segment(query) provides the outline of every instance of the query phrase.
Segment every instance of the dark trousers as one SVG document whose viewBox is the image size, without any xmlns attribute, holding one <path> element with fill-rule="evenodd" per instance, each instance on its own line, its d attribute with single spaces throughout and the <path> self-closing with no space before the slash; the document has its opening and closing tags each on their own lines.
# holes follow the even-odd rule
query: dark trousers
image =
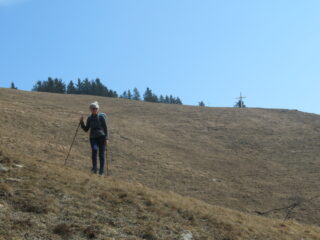
<svg viewBox="0 0 320 240">
<path fill-rule="evenodd" d="M 105 163 L 106 151 L 105 137 L 100 137 L 98 138 L 90 138 L 90 142 L 92 151 L 92 170 L 95 172 L 97 172 L 97 159 L 98 149 L 99 151 L 99 156 L 100 164 L 99 173 L 102 174 L 104 173 L 104 167 Z"/>
</svg>

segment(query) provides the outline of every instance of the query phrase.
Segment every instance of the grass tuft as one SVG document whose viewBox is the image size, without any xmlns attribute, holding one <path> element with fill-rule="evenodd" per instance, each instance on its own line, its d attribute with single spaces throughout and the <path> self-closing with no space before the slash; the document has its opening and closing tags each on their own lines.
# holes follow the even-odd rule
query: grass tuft
<svg viewBox="0 0 320 240">
<path fill-rule="evenodd" d="M 0 199 L 3 198 L 7 198 L 11 196 L 13 196 L 13 192 L 11 187 L 8 185 L 4 183 L 0 183 Z"/>
<path fill-rule="evenodd" d="M 72 230 L 71 230 L 70 226 L 64 223 L 62 223 L 57 225 L 56 225 L 53 230 L 54 233 L 63 237 L 68 237 L 72 234 Z"/>
</svg>

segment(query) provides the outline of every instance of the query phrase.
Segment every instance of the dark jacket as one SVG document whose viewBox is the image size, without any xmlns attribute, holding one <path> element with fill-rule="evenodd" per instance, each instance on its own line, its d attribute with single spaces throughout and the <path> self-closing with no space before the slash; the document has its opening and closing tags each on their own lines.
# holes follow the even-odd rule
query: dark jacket
<svg viewBox="0 0 320 240">
<path fill-rule="evenodd" d="M 86 133 L 90 128 L 90 138 L 98 138 L 104 136 L 107 141 L 109 136 L 108 133 L 108 129 L 106 121 L 105 114 L 101 113 L 100 113 L 96 115 L 92 115 L 92 113 L 87 119 L 87 120 L 85 125 L 83 121 L 80 122 L 82 130 L 83 129 Z"/>
</svg>

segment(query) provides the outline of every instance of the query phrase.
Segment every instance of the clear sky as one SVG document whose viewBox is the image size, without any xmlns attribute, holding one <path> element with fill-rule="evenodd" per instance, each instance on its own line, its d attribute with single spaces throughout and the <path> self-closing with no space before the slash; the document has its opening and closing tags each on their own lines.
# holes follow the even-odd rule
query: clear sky
<svg viewBox="0 0 320 240">
<path fill-rule="evenodd" d="M 202 99 L 207 105 L 217 107 L 232 107 L 241 91 L 248 98 L 244 100 L 248 107 L 287 108 L 320 114 L 320 105 L 318 101 L 320 86 L 320 1 L 314 0 L 187 0 L 0 0 L 0 87 L 9 87 L 12 81 L 21 89 L 29 91 L 37 80 L 46 80 L 48 76 L 60 78 L 67 82 L 71 80 L 99 77 L 106 86 L 120 93 L 124 90 L 137 87 L 142 94 L 148 86 L 157 94 L 172 94 L 181 98 L 184 104 L 196 105 Z"/>
</svg>

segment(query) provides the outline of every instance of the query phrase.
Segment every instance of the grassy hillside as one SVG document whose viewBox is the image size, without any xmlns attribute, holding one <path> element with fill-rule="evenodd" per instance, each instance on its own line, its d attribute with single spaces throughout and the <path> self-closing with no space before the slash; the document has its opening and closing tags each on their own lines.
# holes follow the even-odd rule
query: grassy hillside
<svg viewBox="0 0 320 240">
<path fill-rule="evenodd" d="M 43 162 L 39 159 L 29 158 L 22 154 L 11 155 L 1 150 L 0 157 L 0 162 L 11 170 L 1 174 L 0 191 L 0 240 L 38 239 L 150 239 L 188 239 L 182 237 L 192 234 L 192 239 L 215 239 L 219 240 L 252 239 L 319 239 L 320 233 L 320 227 L 302 225 L 292 221 L 284 222 L 261 217 L 247 215 L 243 213 L 213 206 L 191 198 L 183 197 L 171 192 L 162 192 L 150 189 L 140 184 L 133 184 L 122 182 L 113 178 L 104 178 L 84 172 L 52 163 Z"/>
<path fill-rule="evenodd" d="M 0 141 L 3 157 L 12 168 L 12 158 L 26 166 L 1 174 L 0 201 L 0 210 L 10 214 L 3 220 L 7 226 L 14 226 L 15 216 L 20 221 L 30 219 L 25 228 L 40 225 L 38 234 L 53 234 L 55 225 L 66 222 L 65 230 L 78 238 L 85 237 L 84 228 L 91 220 L 93 227 L 99 225 L 97 234 L 103 235 L 112 227 L 115 239 L 136 239 L 143 238 L 140 232 L 152 232 L 154 238 L 145 239 L 179 239 L 182 231 L 192 230 L 195 239 L 299 239 L 294 235 L 315 240 L 320 228 L 301 225 L 294 222 L 284 222 L 250 215 L 276 208 L 284 207 L 297 202 L 301 203 L 288 216 L 305 224 L 320 225 L 319 199 L 308 200 L 319 195 L 319 143 L 320 120 L 319 116 L 296 111 L 256 109 L 208 108 L 145 103 L 120 99 L 101 98 L 90 96 L 65 95 L 16 91 L 9 89 L 0 89 L 0 102 L 1 116 Z M 98 99 L 102 110 L 108 114 L 111 137 L 112 162 L 111 167 L 112 178 L 98 178 L 88 174 L 90 166 L 90 151 L 87 134 L 80 131 L 66 169 L 62 165 L 82 112 L 87 113 L 88 103 Z M 48 202 L 43 212 L 38 213 L 40 218 L 33 219 L 35 208 L 24 202 L 29 197 L 35 201 L 35 205 L 39 205 L 42 199 Z M 266 214 L 266 216 L 284 219 L 288 212 L 284 209 Z M 103 215 L 109 215 L 121 223 L 101 225 L 109 222 L 99 218 Z M 12 236 L 24 233 L 25 229 L 16 231 L 6 228 L 3 233 Z M 252 214 L 248 215 L 212 205 L 225 207 Z M 139 218 L 140 210 L 149 217 Z M 21 178 L 18 182 L 2 179 Z M 75 226 L 69 225 L 75 221 L 81 221 Z M 152 229 L 142 229 L 150 224 Z M 114 212 L 114 207 L 123 209 Z M 108 194 L 103 200 L 101 194 Z M 167 217 L 163 219 L 162 210 Z M 82 209 L 87 215 L 81 215 Z M 131 231 L 124 229 L 131 226 Z"/>
</svg>

